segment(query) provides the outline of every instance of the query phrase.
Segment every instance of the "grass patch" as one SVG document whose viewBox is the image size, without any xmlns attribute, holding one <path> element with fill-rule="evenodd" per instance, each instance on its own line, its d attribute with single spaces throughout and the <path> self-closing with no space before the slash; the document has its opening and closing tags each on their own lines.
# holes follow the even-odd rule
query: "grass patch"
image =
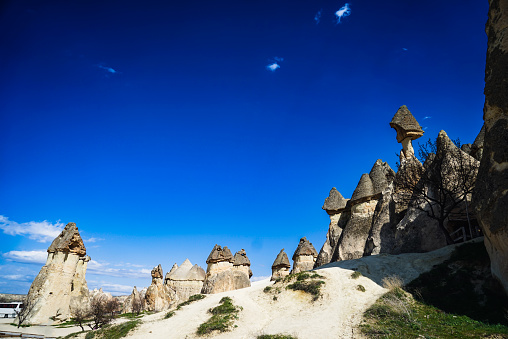
<svg viewBox="0 0 508 339">
<path fill-rule="evenodd" d="M 100 329 L 95 331 L 91 331 L 87 333 L 85 339 L 116 339 L 124 337 L 133 329 L 139 325 L 140 321 L 135 319 L 134 321 L 130 321 L 117 325 L 104 327 Z"/>
<path fill-rule="evenodd" d="M 483 242 L 470 242 L 456 248 L 449 259 L 441 264 L 435 266 L 432 270 L 421 275 L 407 285 L 406 289 L 422 302 L 440 309 L 444 312 L 467 316 L 473 319 L 484 323 L 508 325 L 508 319 L 505 315 L 508 309 L 508 297 L 504 294 L 498 282 L 492 277 L 490 269 L 490 260 Z"/>
<path fill-rule="evenodd" d="M 356 271 L 352 273 L 351 276 L 352 279 L 357 279 L 362 276 L 361 272 L 357 271 Z"/>
<path fill-rule="evenodd" d="M 142 318 L 141 317 L 144 315 L 145 311 L 138 313 L 128 313 L 120 314 L 115 317 L 119 318 L 136 319 Z"/>
<path fill-rule="evenodd" d="M 364 313 L 364 323 L 360 326 L 361 332 L 371 338 L 481 338 L 498 335 L 494 338 L 508 338 L 508 327 L 501 325 L 490 325 L 472 319 L 466 316 L 461 316 L 447 313 L 434 307 L 415 300 L 410 295 L 400 291 L 390 291 L 382 297 Z"/>
<path fill-rule="evenodd" d="M 69 334 L 64 337 L 58 337 L 58 339 L 67 339 L 74 338 L 83 333 L 84 332 L 74 332 Z"/>
<path fill-rule="evenodd" d="M 204 299 L 205 297 L 205 295 L 201 294 L 197 294 L 190 296 L 188 300 L 179 304 L 178 303 L 177 310 L 181 309 L 181 307 L 188 305 L 193 302 L 199 300 Z"/>
<path fill-rule="evenodd" d="M 272 286 L 266 286 L 263 290 L 264 293 L 267 293 L 271 291 L 272 290 Z"/>
<path fill-rule="evenodd" d="M 296 290 L 300 290 L 310 294 L 313 296 L 313 301 L 317 300 L 321 295 L 320 289 L 323 284 L 325 284 L 325 282 L 321 280 L 314 280 L 312 281 L 297 281 L 293 283 L 286 286 L 286 289 Z"/>
<path fill-rule="evenodd" d="M 175 311 L 169 311 L 164 317 L 164 319 L 167 319 L 172 317 L 173 315 L 174 317 Z"/>
<path fill-rule="evenodd" d="M 298 339 L 295 337 L 290 335 L 282 334 L 276 334 L 270 335 L 264 334 L 266 335 L 260 335 L 255 338 L 258 339 Z"/>
<path fill-rule="evenodd" d="M 233 324 L 234 320 L 238 318 L 238 313 L 242 308 L 234 305 L 230 297 L 224 297 L 220 300 L 220 304 L 217 306 L 208 310 L 208 312 L 212 314 L 212 317 L 206 322 L 202 324 L 198 327 L 197 334 L 200 335 L 204 335 L 216 331 L 224 332 L 229 331 Z"/>
<path fill-rule="evenodd" d="M 358 291 L 365 292 L 366 290 L 364 286 L 362 285 L 358 285 L 356 288 Z"/>
</svg>

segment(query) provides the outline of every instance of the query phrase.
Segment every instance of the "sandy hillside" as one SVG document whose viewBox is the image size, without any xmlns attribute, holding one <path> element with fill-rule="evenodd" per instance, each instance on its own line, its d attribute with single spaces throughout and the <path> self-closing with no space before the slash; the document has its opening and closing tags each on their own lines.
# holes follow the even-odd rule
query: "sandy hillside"
<svg viewBox="0 0 508 339">
<path fill-rule="evenodd" d="M 234 304 L 243 308 L 231 332 L 217 333 L 209 336 L 215 338 L 254 338 L 262 334 L 290 334 L 300 339 L 331 338 L 362 338 L 357 327 L 361 321 L 363 312 L 387 290 L 381 287 L 383 277 L 397 275 L 405 282 L 409 282 L 421 273 L 429 270 L 449 257 L 455 246 L 449 246 L 433 252 L 418 254 L 380 255 L 347 261 L 330 263 L 314 271 L 324 277 L 325 284 L 322 288 L 323 296 L 313 303 L 311 296 L 300 291 L 283 290 L 278 294 L 264 292 L 264 287 L 274 285 L 267 280 L 256 282 L 248 288 L 206 296 L 203 300 L 199 300 L 176 311 L 174 316 L 168 319 L 163 319 L 166 312 L 144 316 L 141 325 L 129 334 L 128 338 L 197 338 L 196 331 L 199 325 L 211 317 L 207 310 L 218 305 L 221 298 L 227 295 L 233 299 Z M 54 327 L 33 326 L 22 330 L 28 333 L 38 333 L 56 336 L 78 331 L 79 328 L 58 329 Z M 0 330 L 18 330 L 11 326 L 0 322 Z M 355 271 L 362 272 L 362 277 L 353 280 L 351 274 Z M 357 290 L 358 284 L 366 288 L 365 293 Z M 273 295 L 277 295 L 277 300 L 273 300 Z M 474 241 L 482 241 L 481 237 Z"/>
</svg>

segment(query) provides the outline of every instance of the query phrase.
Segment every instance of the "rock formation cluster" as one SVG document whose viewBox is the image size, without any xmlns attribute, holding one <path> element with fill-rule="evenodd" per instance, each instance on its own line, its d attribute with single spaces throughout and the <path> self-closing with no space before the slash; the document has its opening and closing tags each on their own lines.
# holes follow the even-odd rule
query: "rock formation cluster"
<svg viewBox="0 0 508 339">
<path fill-rule="evenodd" d="M 175 291 L 177 298 L 180 302 L 186 301 L 190 296 L 201 293 L 206 275 L 205 270 L 196 264 L 194 267 L 188 258 L 178 267 L 176 262 L 171 270 L 171 271 L 166 274 L 165 280 L 165 284 Z"/>
<path fill-rule="evenodd" d="M 72 308 L 87 303 L 89 298 L 89 292 L 85 278 L 86 270 L 90 257 L 86 255 L 86 250 L 75 223 L 68 223 L 60 234 L 54 240 L 47 251 L 48 255 L 46 263 L 42 268 L 30 287 L 25 305 L 31 309 L 24 323 L 31 324 L 48 324 L 70 318 L 72 314 Z"/>
<path fill-rule="evenodd" d="M 250 286 L 250 262 L 244 250 L 237 252 L 234 258 L 231 252 L 227 247 L 222 248 L 221 246 L 216 244 L 208 257 L 206 261 L 207 265 L 207 270 L 205 279 L 202 290 L 202 293 L 207 294 L 211 294 L 244 288 Z"/>
<path fill-rule="evenodd" d="M 421 127 L 406 106 L 402 106 L 397 111 L 390 124 L 397 132 L 397 141 L 403 145 L 400 154 L 400 166 L 396 174 L 388 164 L 379 159 L 374 164 L 370 172 L 362 175 L 350 199 L 345 199 L 336 188 L 332 188 L 322 207 L 330 217 L 330 222 L 326 240 L 319 253 L 314 268 L 333 261 L 356 259 L 363 256 L 384 253 L 394 254 L 431 251 L 447 245 L 447 238 L 435 219 L 429 218 L 424 211 L 428 206 L 423 202 L 416 207 L 407 203 L 412 199 L 413 192 L 407 190 L 401 182 L 409 178 L 416 183 L 420 182 L 420 177 L 410 177 L 407 173 L 428 173 L 425 171 L 434 171 L 436 167 L 429 158 L 423 165 L 415 156 L 411 141 L 424 135 Z M 436 142 L 438 155 L 442 152 L 454 152 L 468 161 L 474 169 L 479 162 L 454 145 L 445 132 L 441 131 Z M 470 146 L 467 150 L 475 155 L 482 151 L 481 131 L 474 146 Z M 444 155 L 443 159 L 458 159 Z M 440 170 L 453 165 L 445 164 Z"/>
<path fill-rule="evenodd" d="M 148 288 L 145 295 L 145 309 L 149 311 L 156 311 L 156 312 L 168 309 L 177 301 L 176 292 L 166 284 L 164 284 L 163 271 L 160 263 L 158 266 L 153 268 L 151 272 L 152 279 L 152 283 Z"/>
<path fill-rule="evenodd" d="M 485 245 L 491 259 L 491 272 L 501 283 L 506 293 L 508 293 L 508 157 L 508 84 L 506 80 L 508 73 L 508 37 L 506 33 L 506 27 L 508 27 L 508 0 L 489 0 L 489 10 L 486 31 L 488 39 L 487 55 L 485 75 L 484 133 L 484 138 L 480 168 L 474 194 L 474 202 L 476 207 L 477 215 L 485 236 Z"/>
</svg>

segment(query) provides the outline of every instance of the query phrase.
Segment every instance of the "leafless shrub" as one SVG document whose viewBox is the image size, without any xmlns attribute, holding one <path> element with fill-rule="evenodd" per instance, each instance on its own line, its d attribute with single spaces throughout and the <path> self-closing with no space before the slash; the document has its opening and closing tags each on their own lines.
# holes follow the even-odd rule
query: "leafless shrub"
<svg viewBox="0 0 508 339">
<path fill-rule="evenodd" d="M 113 318 L 116 307 L 118 307 L 118 301 L 115 299 L 108 299 L 105 295 L 100 295 L 93 298 L 90 303 L 90 314 L 92 318 L 92 323 L 87 325 L 93 330 L 98 329 L 111 322 Z"/>
<path fill-rule="evenodd" d="M 382 279 L 382 285 L 383 287 L 392 291 L 398 288 L 398 289 L 402 288 L 403 284 L 401 278 L 395 275 L 391 275 L 393 276 L 389 276 Z"/>
<path fill-rule="evenodd" d="M 28 300 L 28 297 L 24 304 L 23 303 L 23 308 L 19 311 L 15 309 L 16 316 L 18 323 L 17 328 L 21 327 L 22 325 L 30 315 L 34 309 L 37 303 L 36 301 L 32 300 Z"/>
</svg>

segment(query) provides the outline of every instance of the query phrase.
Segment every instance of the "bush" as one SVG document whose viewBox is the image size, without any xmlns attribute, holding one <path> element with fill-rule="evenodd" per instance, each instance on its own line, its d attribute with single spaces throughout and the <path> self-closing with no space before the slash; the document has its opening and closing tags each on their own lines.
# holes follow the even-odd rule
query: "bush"
<svg viewBox="0 0 508 339">
<path fill-rule="evenodd" d="M 290 284 L 286 287 L 287 289 L 296 290 L 300 290 L 310 294 L 313 295 L 313 301 L 317 300 L 321 294 L 320 291 L 321 285 L 325 284 L 325 282 L 321 280 L 315 281 L 316 280 L 312 281 L 297 281 L 294 283 Z"/>
<path fill-rule="evenodd" d="M 365 292 L 366 290 L 364 286 L 362 285 L 358 285 L 356 288 L 358 291 Z"/>
<path fill-rule="evenodd" d="M 190 296 L 188 300 L 177 305 L 177 310 L 181 309 L 181 307 L 188 305 L 193 302 L 196 301 L 200 300 L 205 298 L 205 295 L 201 294 L 197 294 Z"/>
<path fill-rule="evenodd" d="M 173 315 L 174 317 L 175 311 L 170 311 L 167 313 L 166 314 L 164 318 L 165 319 L 171 318 Z"/>
<path fill-rule="evenodd" d="M 223 297 L 220 301 L 220 305 L 210 309 L 207 311 L 213 315 L 208 321 L 202 324 L 198 327 L 197 334 L 200 335 L 204 335 L 216 331 L 224 332 L 229 330 L 233 324 L 234 320 L 238 318 L 237 314 L 242 308 L 234 305 L 230 297 Z"/>
<path fill-rule="evenodd" d="M 263 290 L 264 293 L 267 293 L 271 291 L 272 290 L 272 286 L 266 286 Z"/>
<path fill-rule="evenodd" d="M 361 272 L 357 271 L 356 271 L 352 273 L 351 276 L 352 279 L 357 279 L 362 276 Z"/>
</svg>

